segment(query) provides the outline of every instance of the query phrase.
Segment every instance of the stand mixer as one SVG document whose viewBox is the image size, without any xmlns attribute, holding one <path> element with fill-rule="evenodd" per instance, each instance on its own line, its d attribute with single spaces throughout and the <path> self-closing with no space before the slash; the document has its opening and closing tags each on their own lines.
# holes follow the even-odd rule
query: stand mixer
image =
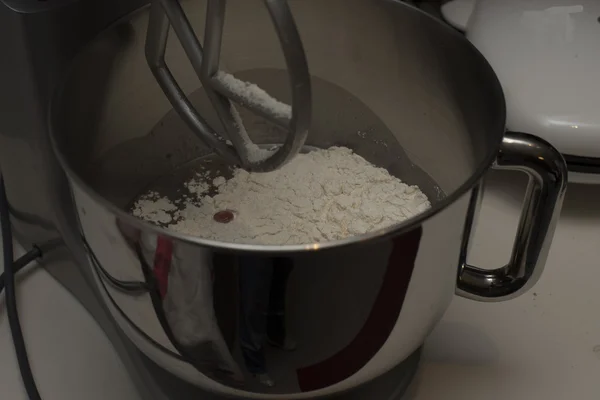
<svg viewBox="0 0 600 400">
<path fill-rule="evenodd" d="M 496 77 L 481 55 L 451 28 L 398 1 L 330 0 L 151 1 L 122 1 L 3 1 L 0 8 L 1 46 L 6 55 L 0 99 L 0 164 L 9 202 L 15 236 L 23 246 L 56 243 L 39 262 L 87 308 L 111 339 L 144 399 L 278 398 L 400 399 L 417 370 L 420 347 L 455 293 L 479 301 L 501 301 L 520 295 L 533 285 L 543 269 L 566 187 L 566 167 L 560 154 L 544 141 L 527 134 L 505 134 L 504 98 Z M 259 172 L 274 170 L 306 147 L 326 148 L 342 144 L 410 184 L 417 184 L 430 198 L 432 209 L 398 226 L 348 239 L 303 245 L 264 246 L 212 241 L 180 234 L 137 220 L 126 210 L 142 191 L 174 182 L 190 168 L 213 157 Z M 480 198 L 483 175 L 490 168 L 523 171 L 531 177 L 510 263 L 493 270 L 482 270 L 467 263 L 468 242 Z M 260 353 L 267 359 L 274 382 L 259 379 L 248 367 L 239 320 L 247 303 L 245 273 L 255 279 L 266 269 L 269 283 L 258 294 L 279 292 L 283 307 L 266 316 L 266 307 L 250 315 L 264 325 L 270 316 L 298 339 L 298 350 L 286 348 L 285 339 Z M 176 308 L 166 306 L 176 293 L 159 277 L 187 269 L 210 277 Z M 186 344 L 174 326 L 174 316 L 183 317 L 201 339 Z M 258 98 L 238 89 L 254 84 L 264 89 Z"/>
</svg>

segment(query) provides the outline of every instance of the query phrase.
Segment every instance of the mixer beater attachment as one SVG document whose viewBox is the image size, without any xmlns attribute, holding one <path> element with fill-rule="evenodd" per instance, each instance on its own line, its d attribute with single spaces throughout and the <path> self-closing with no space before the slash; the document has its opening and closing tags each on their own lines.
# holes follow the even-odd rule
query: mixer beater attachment
<svg viewBox="0 0 600 400">
<path fill-rule="evenodd" d="M 220 70 L 219 63 L 226 10 L 226 0 L 207 0 L 204 42 L 202 46 L 178 0 L 152 0 L 146 43 L 146 59 L 157 81 L 173 107 L 192 130 L 204 143 L 229 162 L 239 164 L 245 169 L 264 172 L 276 169 L 294 157 L 301 149 L 307 137 L 311 116 L 311 87 L 309 70 L 301 39 L 287 0 L 264 0 L 281 45 L 290 79 L 292 99 L 291 106 L 278 101 L 256 86 L 239 80 L 233 76 Z M 187 98 L 166 64 L 165 57 L 168 36 L 171 26 L 179 40 L 196 74 L 200 80 L 232 145 L 228 144 L 202 117 Z M 260 148 L 251 141 L 234 103 L 241 105 L 289 131 L 285 143 L 274 151 Z"/>
</svg>

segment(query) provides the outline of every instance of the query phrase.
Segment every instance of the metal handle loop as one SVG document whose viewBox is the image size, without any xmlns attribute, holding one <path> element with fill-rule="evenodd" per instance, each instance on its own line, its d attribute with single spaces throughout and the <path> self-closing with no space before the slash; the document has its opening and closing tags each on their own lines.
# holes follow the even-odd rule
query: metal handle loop
<svg viewBox="0 0 600 400">
<path fill-rule="evenodd" d="M 535 136 L 522 133 L 506 132 L 499 154 L 493 168 L 501 170 L 523 171 L 530 177 L 525 196 L 524 204 L 510 261 L 506 266 L 492 270 L 485 270 L 466 264 L 466 251 L 480 188 L 474 191 L 461 256 L 461 265 L 457 282 L 457 294 L 463 297 L 483 301 L 500 301 L 516 297 L 525 292 L 536 283 L 543 270 L 558 220 L 567 185 L 568 170 L 562 155 L 547 142 Z"/>
</svg>

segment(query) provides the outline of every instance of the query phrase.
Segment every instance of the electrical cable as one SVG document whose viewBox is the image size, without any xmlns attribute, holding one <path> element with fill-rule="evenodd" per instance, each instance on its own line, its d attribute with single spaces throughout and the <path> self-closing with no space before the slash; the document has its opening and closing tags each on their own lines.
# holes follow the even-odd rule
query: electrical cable
<svg viewBox="0 0 600 400">
<path fill-rule="evenodd" d="M 34 261 L 42 256 L 42 253 L 40 248 L 35 245 L 32 249 L 18 259 L 13 262 L 13 269 L 15 274 L 19 272 L 24 268 Z M 5 282 L 4 272 L 0 276 L 0 294 L 4 290 Z"/>
<path fill-rule="evenodd" d="M 29 362 L 25 344 L 19 320 L 16 301 L 15 278 L 15 273 L 26 266 L 30 262 L 36 258 L 37 251 L 41 252 L 38 247 L 27 253 L 24 257 L 14 262 L 12 231 L 10 221 L 8 202 L 6 195 L 3 177 L 0 174 L 0 228 L 1 228 L 4 269 L 3 279 L 5 287 L 5 299 L 8 319 L 18 364 L 25 389 L 30 400 L 41 400 Z"/>
</svg>

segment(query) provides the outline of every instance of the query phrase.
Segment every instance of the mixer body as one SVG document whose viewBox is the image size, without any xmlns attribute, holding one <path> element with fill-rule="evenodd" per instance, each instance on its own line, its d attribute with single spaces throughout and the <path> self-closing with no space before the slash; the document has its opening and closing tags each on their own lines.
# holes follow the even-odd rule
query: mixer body
<svg viewBox="0 0 600 400">
<path fill-rule="evenodd" d="M 222 395 L 249 398 L 315 398 L 352 389 L 384 373 L 413 354 L 443 314 L 455 291 L 478 300 L 501 299 L 519 295 L 534 283 L 542 268 L 564 192 L 566 175 L 562 158 L 546 143 L 528 135 L 504 136 L 504 99 L 496 76 L 480 54 L 463 38 L 432 18 L 396 1 L 346 0 L 289 0 L 306 53 L 312 84 L 312 123 L 306 145 L 324 148 L 342 144 L 408 183 L 419 185 L 433 204 L 430 212 L 383 231 L 338 242 L 277 247 L 231 244 L 180 235 L 135 219 L 127 211 L 134 199 L 150 187 L 166 187 L 211 153 L 172 109 L 145 62 L 144 49 L 149 8 L 141 8 L 91 40 L 94 33 L 119 16 L 143 5 L 144 1 L 119 2 L 107 7 L 74 4 L 63 16 L 64 28 L 39 29 L 40 43 L 48 36 L 48 52 L 61 56 L 45 74 L 42 63 L 11 82 L 17 101 L 1 96 L 3 109 L 10 110 L 0 133 L 0 163 L 6 182 L 17 234 L 23 245 L 62 237 L 74 262 L 58 264 L 55 274 L 78 265 L 93 287 L 72 285 L 79 299 L 95 291 L 122 333 L 158 366 L 192 385 Z M 532 177 L 511 265 L 485 273 L 466 264 L 468 240 L 477 209 L 484 172 L 493 166 L 524 171 Z M 283 102 L 290 102 L 289 84 L 279 44 L 261 0 L 229 0 L 220 67 L 242 79 L 252 81 Z M 186 95 L 211 126 L 220 123 L 180 44 L 170 36 L 165 59 Z M 260 118 L 243 113 L 250 136 L 258 144 L 282 143 L 285 133 Z M 201 38 L 206 1 L 182 1 L 188 17 Z M 24 63 L 30 55 L 26 43 L 4 43 L 16 54 L 10 61 Z M 17 31 L 36 21 L 20 15 L 19 20 L 0 14 Z M 274 388 L 260 385 L 254 376 L 268 370 L 277 383 Z M 51 95 L 72 54 L 78 53 L 51 101 Z M 97 25 L 72 22 L 83 16 Z M 26 109 L 35 114 L 31 119 L 22 114 Z M 72 31 L 88 32 L 72 39 Z M 50 113 L 50 138 L 45 116 Z M 36 187 L 37 196 L 31 196 L 29 186 Z M 287 343 L 294 338 L 295 352 Z"/>
<path fill-rule="evenodd" d="M 293 246 L 265 246 L 217 242 L 178 234 L 136 219 L 127 212 L 133 200 L 150 187 L 166 194 L 211 154 L 173 110 L 147 66 L 143 48 L 149 9 L 142 9 L 114 25 L 90 43 L 76 58 L 51 107 L 51 134 L 58 159 L 68 176 L 81 230 L 90 257 L 95 283 L 112 315 L 129 339 L 158 365 L 190 383 L 222 395 L 256 398 L 314 398 L 348 391 L 384 373 L 413 354 L 443 314 L 458 286 L 460 294 L 479 299 L 502 299 L 522 293 L 535 282 L 543 264 L 565 188 L 563 159 L 546 143 L 528 135 L 504 136 L 504 99 L 496 76 L 479 53 L 460 35 L 421 12 L 395 1 L 341 0 L 289 0 L 305 51 L 311 75 L 312 119 L 307 145 L 316 147 L 345 146 L 408 183 L 418 185 L 432 202 L 431 210 L 411 220 L 384 230 L 340 241 Z M 468 241 L 479 198 L 481 178 L 494 163 L 497 168 L 522 170 L 533 178 L 511 264 L 486 273 L 465 263 Z M 289 103 L 291 94 L 280 46 L 261 0 L 228 1 L 220 67 L 241 79 L 256 83 L 276 98 Z M 212 127 L 220 123 L 179 42 L 171 35 L 167 47 L 166 62 L 192 104 Z M 259 144 L 283 143 L 284 131 L 260 118 L 243 112 L 244 123 L 253 141 Z M 200 38 L 207 3 L 191 1 L 181 3 Z M 277 385 L 268 388 L 254 378 L 271 373 Z"/>
<path fill-rule="evenodd" d="M 68 182 L 53 153 L 48 133 L 48 107 L 53 93 L 76 53 L 91 39 L 115 20 L 145 4 L 146 0 L 122 0 L 80 1 L 64 0 L 47 2 L 14 0 L 1 0 L 0 5 L 0 43 L 4 56 L 0 66 L 0 81 L 3 89 L 0 93 L 0 171 L 3 176 L 11 209 L 11 222 L 15 238 L 23 248 L 29 248 L 34 244 L 56 243 L 57 247 L 38 262 L 86 308 L 109 338 L 142 398 L 156 400 L 171 400 L 170 387 L 173 381 L 164 371 L 145 359 L 115 324 L 93 285 L 93 278 L 81 240 Z M 194 387 L 177 385 L 178 399 L 196 399 L 205 393 Z"/>
</svg>

